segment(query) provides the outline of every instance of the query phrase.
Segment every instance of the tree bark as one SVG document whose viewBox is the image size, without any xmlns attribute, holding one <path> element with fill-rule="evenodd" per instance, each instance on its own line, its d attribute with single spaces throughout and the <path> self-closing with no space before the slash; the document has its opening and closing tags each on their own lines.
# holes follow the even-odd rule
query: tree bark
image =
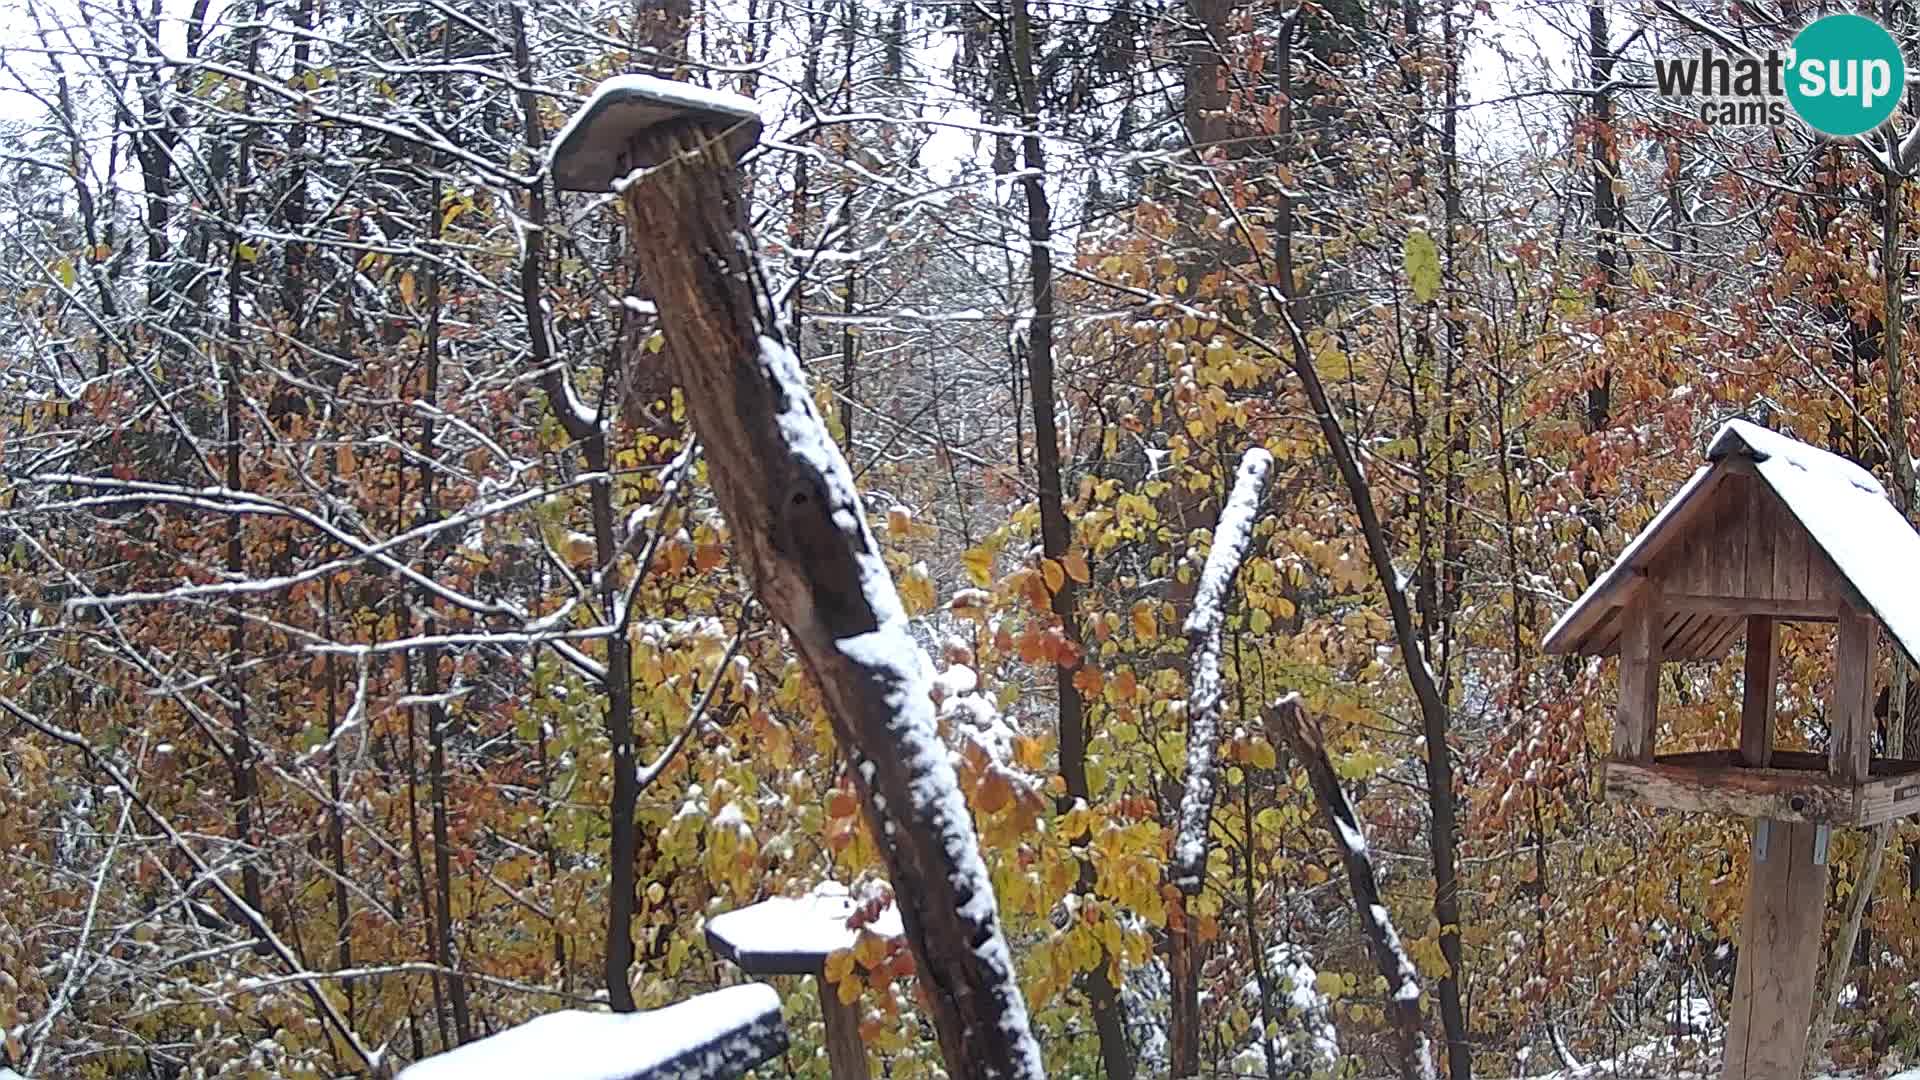
<svg viewBox="0 0 1920 1080">
<path fill-rule="evenodd" d="M 666 369 L 681 386 L 707 456 L 714 495 L 730 526 L 733 546 L 763 605 L 785 625 L 798 654 L 819 688 L 838 740 L 854 762 L 853 781 L 888 869 L 950 1075 L 971 1078 L 1035 1078 L 1044 1075 L 970 817 L 933 717 L 928 659 L 913 639 L 845 460 L 829 436 L 795 357 L 783 341 L 772 297 L 758 265 L 735 168 L 716 131 L 683 121 L 639 135 L 631 160 L 659 162 L 625 192 L 635 267 L 652 287 L 666 333 Z"/>
<path fill-rule="evenodd" d="M 1399 1051 L 1401 1076 L 1409 1080 L 1434 1080 L 1435 1066 L 1422 1025 L 1419 981 L 1383 904 L 1359 819 L 1336 775 L 1325 749 L 1322 722 L 1303 707 L 1296 693 L 1271 704 L 1265 713 L 1269 731 L 1277 730 L 1303 766 L 1325 822 L 1339 849 L 1351 892 L 1375 967 L 1388 984 L 1385 1009 Z"/>
<path fill-rule="evenodd" d="M 1010 58 L 1022 115 L 1022 154 L 1026 171 L 1021 180 L 1028 227 L 1028 269 L 1033 310 L 1027 342 L 1026 368 L 1034 423 L 1036 480 L 1044 557 L 1060 561 L 1072 547 L 1072 527 L 1065 510 L 1063 465 L 1059 447 L 1053 335 L 1055 304 L 1051 241 L 1052 211 L 1045 185 L 1046 159 L 1038 132 L 1040 121 L 1031 14 L 1027 0 L 1010 0 Z M 1135 1056 L 1128 1043 L 1117 990 L 1108 974 L 1109 958 L 1103 947 L 1100 961 L 1079 979 L 1090 1005 L 1108 1080 L 1133 1080 Z M 1055 664 L 1055 675 L 1060 763 L 1069 801 L 1092 802 L 1086 764 L 1087 736 L 1085 702 L 1069 666 Z M 1084 655 L 1076 581 L 1068 575 L 1052 596 L 1051 609 L 1076 657 Z M 1097 874 L 1084 853 L 1079 857 L 1078 892 L 1091 894 Z M 1081 844 L 1092 838 L 1084 836 L 1069 839 Z"/>
<path fill-rule="evenodd" d="M 1447 740 L 1451 715 L 1421 646 L 1410 605 L 1374 503 L 1372 490 L 1321 381 L 1297 313 L 1292 267 L 1293 210 L 1290 196 L 1278 197 L 1274 239 L 1279 280 L 1275 285 L 1283 299 L 1283 317 L 1292 368 L 1303 387 L 1338 473 L 1354 506 L 1371 564 L 1384 592 L 1403 665 L 1420 710 L 1426 784 L 1431 817 L 1429 838 L 1435 890 L 1432 912 L 1439 927 L 1439 946 L 1449 968 L 1437 987 L 1446 1036 L 1449 1071 L 1452 1080 L 1470 1080 L 1471 1048 L 1460 989 L 1464 977 L 1457 863 L 1458 831 L 1451 750 Z M 1279 38 L 1278 74 L 1283 91 L 1290 91 L 1294 32 L 1299 24 L 1292 20 Z M 1292 131 L 1292 109 L 1289 103 L 1280 109 L 1278 137 L 1283 147 Z"/>
</svg>

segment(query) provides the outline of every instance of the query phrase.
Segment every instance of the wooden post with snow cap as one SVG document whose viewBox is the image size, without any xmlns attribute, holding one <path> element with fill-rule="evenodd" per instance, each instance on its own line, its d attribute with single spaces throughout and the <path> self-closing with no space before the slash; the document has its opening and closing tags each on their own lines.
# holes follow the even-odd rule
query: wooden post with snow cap
<svg viewBox="0 0 1920 1080">
<path fill-rule="evenodd" d="M 896 940 L 904 934 L 897 906 L 890 904 L 860 928 L 850 925 L 860 907 L 849 895 L 816 889 L 812 895 L 796 898 L 778 897 L 713 917 L 705 931 L 712 949 L 750 975 L 813 975 L 825 1026 L 826 1046 L 832 1080 L 868 1080 L 870 1072 L 859 1030 L 859 1009 L 840 1000 L 837 985 L 826 978 L 827 959 L 836 952 L 853 949 L 863 933 L 875 934 L 884 941 Z"/>
<path fill-rule="evenodd" d="M 785 342 L 748 222 L 736 160 L 760 130 L 756 107 L 746 98 L 631 74 L 604 82 L 556 142 L 551 167 L 557 184 L 574 189 L 620 191 L 629 222 L 629 255 L 653 294 L 666 338 L 660 358 L 680 388 L 707 457 L 712 489 L 731 530 L 732 547 L 763 604 L 783 625 L 820 691 L 891 879 L 949 1073 L 957 1078 L 1040 1078 L 1044 1074 L 978 842 L 929 698 L 932 665 L 912 636 L 845 460 L 826 430 L 797 359 Z"/>
</svg>

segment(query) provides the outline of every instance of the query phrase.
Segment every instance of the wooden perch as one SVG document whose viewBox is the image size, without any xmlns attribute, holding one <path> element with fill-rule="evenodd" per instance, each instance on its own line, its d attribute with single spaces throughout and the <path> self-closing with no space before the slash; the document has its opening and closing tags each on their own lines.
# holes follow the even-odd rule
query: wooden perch
<svg viewBox="0 0 1920 1080">
<path fill-rule="evenodd" d="M 892 881 L 949 1072 L 956 1078 L 1038 1078 L 1044 1075 L 976 836 L 945 745 L 938 738 L 930 690 L 931 666 L 911 633 L 845 460 L 823 424 L 797 359 L 782 340 L 773 300 L 759 267 L 735 164 L 741 98 L 682 110 L 686 88 L 627 75 L 618 92 L 654 96 L 664 111 L 584 109 L 581 123 L 560 144 L 592 148 L 623 142 L 606 173 L 623 190 L 634 269 L 651 290 L 666 333 L 662 361 L 679 387 L 707 456 L 712 489 L 731 529 L 732 544 L 762 603 L 783 624 L 824 699 L 838 740 L 857 766 L 851 772 Z M 643 118 L 648 127 L 619 128 L 622 116 Z M 596 114 L 615 127 L 594 129 Z"/>
<path fill-rule="evenodd" d="M 1272 457 L 1265 449 L 1252 448 L 1243 455 L 1230 493 L 1220 515 L 1185 630 L 1190 650 L 1190 687 L 1186 713 L 1187 725 L 1186 777 L 1179 813 L 1169 878 L 1187 895 L 1198 895 L 1204 884 L 1211 816 L 1215 795 L 1220 716 L 1225 695 L 1221 669 L 1221 633 L 1231 586 L 1247 556 L 1253 528 L 1271 471 Z"/>
<path fill-rule="evenodd" d="M 1298 694 L 1291 694 L 1269 705 L 1265 714 L 1270 731 L 1278 731 L 1306 771 L 1312 790 L 1341 855 L 1355 905 L 1375 964 L 1388 986 L 1386 1013 L 1394 1029 L 1401 1060 L 1400 1074 L 1408 1080 L 1436 1080 L 1435 1066 L 1422 1024 L 1420 1001 L 1422 994 L 1417 974 L 1406 953 L 1381 899 L 1365 836 L 1351 801 L 1339 783 L 1325 748 L 1321 721 L 1303 707 Z"/>
</svg>

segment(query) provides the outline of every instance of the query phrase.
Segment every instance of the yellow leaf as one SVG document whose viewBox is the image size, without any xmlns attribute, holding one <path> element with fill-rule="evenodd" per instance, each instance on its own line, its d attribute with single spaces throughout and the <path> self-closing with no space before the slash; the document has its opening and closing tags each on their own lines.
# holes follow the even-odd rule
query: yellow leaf
<svg viewBox="0 0 1920 1080">
<path fill-rule="evenodd" d="M 837 983 L 836 992 L 839 1002 L 844 1005 L 852 1005 L 860 998 L 862 985 L 859 979 L 851 978 L 844 978 Z"/>
<path fill-rule="evenodd" d="M 235 245 L 235 256 L 242 261 L 252 263 L 258 259 L 258 250 L 254 245 L 243 242 Z"/>
<path fill-rule="evenodd" d="M 411 271 L 403 272 L 399 282 L 399 289 L 403 302 L 410 306 L 414 303 L 416 292 L 416 284 L 414 275 Z"/>
<path fill-rule="evenodd" d="M 1437 248 L 1431 235 L 1423 229 L 1415 229 L 1408 233 L 1403 249 L 1404 267 L 1415 299 L 1421 303 L 1431 302 L 1438 294 L 1441 284 L 1441 270 Z"/>
<path fill-rule="evenodd" d="M 963 553 L 962 560 L 970 578 L 976 587 L 987 588 L 993 583 L 991 575 L 993 559 L 993 553 L 983 547 L 974 547 Z"/>
<path fill-rule="evenodd" d="M 1249 748 L 1249 756 L 1252 764 L 1259 768 L 1268 769 L 1276 768 L 1277 758 L 1275 749 L 1266 739 L 1257 737 L 1251 741 Z"/>
<path fill-rule="evenodd" d="M 1065 573 L 1060 563 L 1052 558 L 1042 559 L 1042 570 L 1048 590 L 1057 594 L 1065 584 Z"/>
<path fill-rule="evenodd" d="M 1152 608 L 1147 601 L 1139 601 L 1134 604 L 1131 611 L 1131 619 L 1134 632 L 1140 639 L 1150 641 L 1157 637 L 1157 622 Z"/>
<path fill-rule="evenodd" d="M 910 533 L 912 518 L 911 511 L 901 506 L 896 506 L 888 510 L 887 517 L 887 529 L 890 536 L 897 538 L 905 537 Z"/>
<path fill-rule="evenodd" d="M 926 563 L 920 562 L 908 569 L 899 579 L 898 590 L 909 615 L 916 615 L 932 609 L 938 602 Z"/>
<path fill-rule="evenodd" d="M 873 970 L 879 967 L 886 957 L 888 947 L 885 940 L 870 930 L 862 929 L 857 936 L 852 956 L 866 969 Z"/>
<path fill-rule="evenodd" d="M 825 978 L 830 982 L 836 983 L 845 980 L 852 970 L 854 962 L 854 957 L 851 949 L 838 949 L 830 953 L 825 960 L 824 969 Z"/>
<path fill-rule="evenodd" d="M 71 288 L 75 285 L 76 275 L 72 259 L 62 258 L 54 265 L 59 279 L 63 286 Z"/>
<path fill-rule="evenodd" d="M 1067 575 L 1080 584 L 1087 584 L 1090 580 L 1090 573 L 1089 568 L 1083 556 L 1077 552 L 1068 552 L 1063 556 L 1061 563 Z"/>
</svg>

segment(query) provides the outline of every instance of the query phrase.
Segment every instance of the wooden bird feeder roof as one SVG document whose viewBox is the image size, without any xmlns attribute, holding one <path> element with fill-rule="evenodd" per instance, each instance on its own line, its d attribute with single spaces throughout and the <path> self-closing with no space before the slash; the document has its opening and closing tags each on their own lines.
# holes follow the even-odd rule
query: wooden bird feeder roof
<svg viewBox="0 0 1920 1080">
<path fill-rule="evenodd" d="M 563 190 L 605 192 L 634 170 L 659 163 L 635 154 L 635 139 L 644 132 L 672 124 L 702 125 L 718 130 L 735 160 L 757 142 L 763 125 L 755 102 L 743 96 L 646 75 L 626 74 L 604 80 L 556 138 L 549 162 L 556 185 Z"/>
<path fill-rule="evenodd" d="M 1740 419 L 1724 424 L 1710 444 L 1707 461 L 1545 636 L 1543 651 L 1554 654 L 1613 655 L 1619 652 L 1624 607 L 1643 588 L 1653 587 L 1659 592 L 1661 655 L 1668 661 L 1726 656 L 1749 615 L 1765 615 L 1788 621 L 1833 621 L 1844 603 L 1871 615 L 1909 658 L 1920 656 L 1920 593 L 1909 574 L 1920 574 L 1920 538 L 1890 502 L 1883 487 L 1866 471 L 1838 456 Z"/>
</svg>

